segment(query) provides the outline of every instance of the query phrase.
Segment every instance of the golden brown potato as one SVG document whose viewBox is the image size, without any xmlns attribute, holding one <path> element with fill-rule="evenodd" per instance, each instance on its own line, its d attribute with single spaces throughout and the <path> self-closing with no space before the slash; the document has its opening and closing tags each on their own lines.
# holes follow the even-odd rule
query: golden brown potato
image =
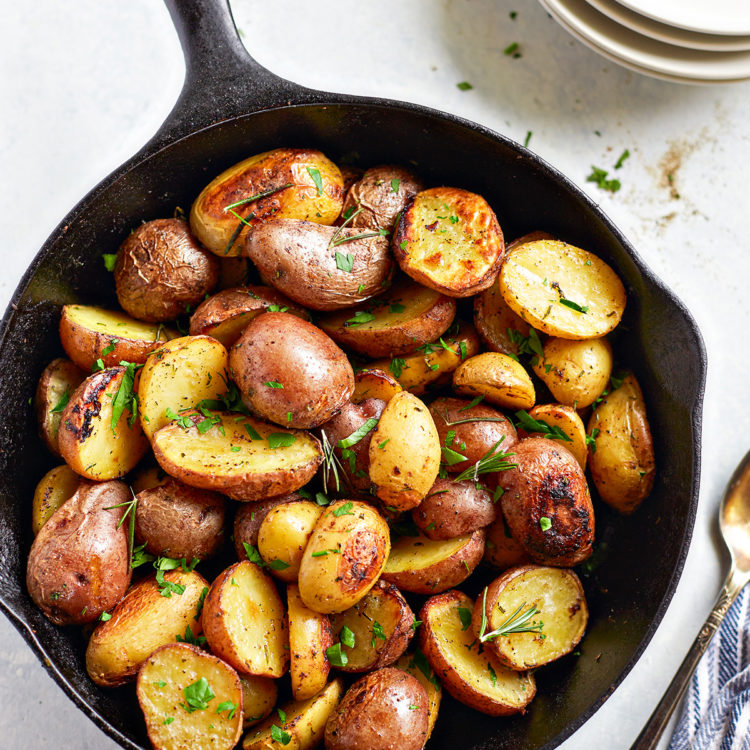
<svg viewBox="0 0 750 750">
<path fill-rule="evenodd" d="M 199 612 L 200 600 L 208 590 L 208 582 L 195 571 L 187 572 L 177 568 L 163 573 L 163 578 L 170 586 L 160 585 L 153 575 L 137 582 L 117 604 L 108 620 L 99 622 L 91 635 L 86 653 L 86 668 L 92 680 L 102 687 L 114 687 L 134 679 L 141 665 L 158 647 L 182 639 L 201 636 L 202 628 Z"/>
<path fill-rule="evenodd" d="M 52 361 L 43 371 L 37 386 L 35 397 L 35 407 L 39 429 L 39 433 L 49 450 L 59 456 L 58 434 L 62 413 L 72 394 L 80 384 L 85 376 L 73 362 L 63 358 L 59 358 Z"/>
<path fill-rule="evenodd" d="M 511 460 L 516 467 L 497 473 L 497 481 L 504 490 L 501 500 L 502 510 L 511 533 L 525 548 L 533 560 L 543 564 L 568 567 L 580 563 L 591 555 L 594 536 L 594 515 L 586 479 L 581 468 L 572 453 L 558 443 L 544 438 L 527 438 L 517 443 Z"/>
<path fill-rule="evenodd" d="M 203 301 L 195 310 L 190 320 L 190 335 L 209 335 L 221 342 L 226 348 L 230 348 L 237 340 L 248 323 L 259 314 L 267 311 L 287 312 L 309 321 L 309 314 L 302 308 L 271 287 L 259 286 L 245 286 L 247 287 L 225 289 Z"/>
<path fill-rule="evenodd" d="M 67 501 L 77 490 L 81 481 L 81 477 L 70 469 L 66 464 L 55 467 L 45 474 L 36 487 L 32 501 L 32 530 L 35 536 L 55 511 Z"/>
<path fill-rule="evenodd" d="M 93 306 L 73 305 L 63 305 L 59 328 L 61 343 L 68 356 L 78 367 L 88 373 L 100 359 L 104 367 L 113 367 L 124 361 L 143 364 L 150 353 L 178 334 L 165 326 L 140 322 L 120 312 Z"/>
<path fill-rule="evenodd" d="M 220 256 L 234 256 L 239 254 L 249 227 L 257 227 L 272 219 L 299 219 L 331 225 L 340 214 L 343 201 L 343 182 L 339 169 L 318 150 L 280 148 L 253 156 L 234 165 L 215 178 L 200 194 L 192 206 L 190 214 L 190 227 L 197 239 L 208 249 Z"/>
<path fill-rule="evenodd" d="M 424 688 L 428 699 L 428 720 L 427 741 L 431 735 L 437 719 L 442 697 L 442 691 L 440 683 L 430 667 L 423 653 L 418 648 L 413 652 L 406 652 L 393 666 L 407 672 L 417 679 Z"/>
<path fill-rule="evenodd" d="M 463 703 L 479 711 L 494 716 L 503 716 L 524 711 L 535 695 L 536 687 L 533 676 L 526 672 L 517 672 L 504 667 L 485 649 L 481 648 L 470 625 L 474 602 L 462 592 L 453 590 L 430 598 L 420 610 L 419 617 L 422 623 L 418 634 L 421 648 L 433 670 L 451 695 Z"/>
<path fill-rule="evenodd" d="M 137 538 L 146 545 L 147 551 L 155 555 L 190 560 L 197 558 L 202 560 L 212 556 L 221 548 L 225 541 L 226 502 L 223 496 L 216 492 L 194 488 L 170 478 L 163 483 L 138 493 L 135 520 L 135 533 Z"/>
<path fill-rule="evenodd" d="M 511 421 L 500 412 L 483 403 L 475 403 L 462 399 L 442 397 L 433 402 L 429 408 L 438 432 L 441 448 L 449 449 L 458 455 L 443 450 L 446 471 L 456 473 L 464 471 L 478 462 L 491 451 L 499 450 L 505 452 L 510 451 L 517 440 L 516 430 Z M 459 460 L 459 456 L 464 456 L 466 460 Z"/>
<path fill-rule="evenodd" d="M 407 391 L 399 392 L 388 402 L 372 435 L 369 447 L 369 472 L 377 497 L 387 505 L 400 511 L 407 510 L 418 505 L 428 492 L 437 477 L 441 456 L 438 434 L 429 411 L 422 401 Z"/>
<path fill-rule="evenodd" d="M 120 246 L 114 270 L 117 297 L 122 308 L 134 318 L 149 322 L 171 321 L 197 304 L 216 287 L 219 275 L 219 264 L 217 259 L 200 245 L 190 232 L 186 221 L 174 218 L 149 221 L 137 227 Z"/>
<path fill-rule="evenodd" d="M 113 507 L 128 502 L 131 496 L 126 485 L 116 481 L 95 484 L 84 481 L 73 495 L 49 519 L 34 539 L 27 562 L 26 585 L 32 600 L 53 623 L 60 625 L 81 624 L 93 621 L 116 604 L 126 591 L 131 577 L 127 524 L 119 524 L 127 507 Z"/>
<path fill-rule="evenodd" d="M 472 396 L 482 396 L 490 403 L 507 409 L 529 409 L 534 405 L 536 397 L 533 384 L 528 374 L 521 364 L 507 355 L 495 352 L 486 352 L 470 358 L 458 366 L 453 375 L 453 388 L 459 393 Z"/>
<path fill-rule="evenodd" d="M 417 679 L 406 672 L 393 668 L 383 668 L 362 677 L 349 688 L 336 711 L 332 713 L 326 725 L 325 736 L 325 746 L 327 750 L 421 750 L 427 738 L 429 709 L 426 691 Z"/>
<path fill-rule="evenodd" d="M 531 409 L 528 414 L 534 420 L 542 422 L 554 431 L 558 430 L 568 439 L 554 436 L 554 432 L 548 433 L 544 430 L 542 433 L 529 431 L 527 436 L 547 437 L 564 446 L 573 454 L 584 471 L 586 466 L 588 450 L 585 427 L 580 416 L 574 408 L 560 404 L 540 404 Z"/>
<path fill-rule="evenodd" d="M 251 321 L 230 353 L 230 369 L 246 404 L 253 410 L 269 420 L 286 427 L 307 429 L 323 424 L 348 401 L 354 390 L 354 375 L 353 370 L 343 351 L 319 328 L 288 313 L 268 312 Z"/>
<path fill-rule="evenodd" d="M 295 491 L 312 479 L 323 459 L 320 442 L 310 433 L 294 430 L 282 430 L 278 427 L 249 417 L 242 417 L 233 412 L 208 412 L 209 417 L 190 412 L 183 419 L 194 422 L 195 426 L 190 427 L 178 420 L 158 430 L 153 437 L 153 448 L 157 461 L 168 474 L 191 486 L 218 491 L 240 501 L 255 501 Z"/>
<path fill-rule="evenodd" d="M 291 583 L 287 589 L 289 630 L 290 670 L 292 689 L 295 700 L 305 700 L 314 696 L 324 688 L 330 671 L 330 666 L 326 652 L 334 643 L 333 634 L 329 617 L 308 609 L 301 600 L 298 587 Z"/>
<path fill-rule="evenodd" d="M 577 341 L 551 337 L 543 345 L 544 357 L 533 366 L 534 372 L 545 383 L 556 400 L 563 404 L 579 409 L 590 405 L 600 396 L 607 386 L 611 374 L 613 361 L 611 347 L 606 338 L 595 338 Z"/>
<path fill-rule="evenodd" d="M 144 490 L 153 488 L 168 481 L 170 477 L 161 468 L 150 456 L 134 472 L 132 476 L 131 486 L 136 494 Z"/>
<path fill-rule="evenodd" d="M 332 617 L 332 628 L 341 643 L 341 651 L 346 660 L 336 666 L 344 671 L 363 672 L 388 666 L 397 660 L 407 648 L 415 632 L 413 627 L 415 616 L 405 599 L 394 585 L 379 580 L 366 596 L 349 609 Z M 344 626 L 352 633 L 347 639 L 342 636 Z"/>
<path fill-rule="evenodd" d="M 155 750 L 231 750 L 239 740 L 242 731 L 243 717 L 242 690 L 238 674 L 228 665 L 219 659 L 192 645 L 176 643 L 161 646 L 145 661 L 138 675 L 137 694 L 139 704 L 144 714 L 149 739 Z"/>
<path fill-rule="evenodd" d="M 284 607 L 271 578 L 266 575 L 258 565 L 245 560 L 232 565 L 219 575 L 211 586 L 203 606 L 202 621 L 204 632 L 212 652 L 242 673 L 270 677 L 280 677 L 287 671 L 289 659 L 287 622 Z"/>
<path fill-rule="evenodd" d="M 346 193 L 342 213 L 344 220 L 348 219 L 349 226 L 374 230 L 382 229 L 391 232 L 398 216 L 411 198 L 424 188 L 420 180 L 407 170 L 399 166 L 384 165 L 370 168 L 355 182 L 351 185 Z"/>
<path fill-rule="evenodd" d="M 393 271 L 393 264 L 387 236 L 380 232 L 364 231 L 346 226 L 324 226 L 308 221 L 285 219 L 273 219 L 255 228 L 248 234 L 243 252 L 257 267 L 263 280 L 296 302 L 314 310 L 335 310 L 362 302 L 383 291 Z"/>
<path fill-rule="evenodd" d="M 395 257 L 403 271 L 420 283 L 452 297 L 469 297 L 492 285 L 504 256 L 503 235 L 493 210 L 481 196 L 459 188 L 439 187 L 423 191 L 412 198 L 403 212 L 394 235 L 392 246 Z"/>
<path fill-rule="evenodd" d="M 521 343 L 529 336 L 530 326 L 506 305 L 503 299 L 496 279 L 492 285 L 474 298 L 474 324 L 479 335 L 488 350 L 518 357 Z"/>
<path fill-rule="evenodd" d="M 355 389 L 351 399 L 352 403 L 358 404 L 367 399 L 378 399 L 387 403 L 396 393 L 402 390 L 397 380 L 392 376 L 382 370 L 374 368 L 366 368 L 355 373 Z"/>
<path fill-rule="evenodd" d="M 276 681 L 272 678 L 249 675 L 240 675 L 240 679 L 243 698 L 243 727 L 246 729 L 260 722 L 270 714 L 276 704 L 278 691 Z"/>
<path fill-rule="evenodd" d="M 531 562 L 529 555 L 524 548 L 512 535 L 501 512 L 499 512 L 496 521 L 486 528 L 486 534 L 485 549 L 483 561 L 502 570 Z"/>
<path fill-rule="evenodd" d="M 58 442 L 61 455 L 68 465 L 81 476 L 98 481 L 120 478 L 136 466 L 147 450 L 148 443 L 132 411 L 134 400 L 134 372 L 132 367 L 118 366 L 96 372 L 84 380 L 72 395 L 63 412 L 58 437 Z"/>
<path fill-rule="evenodd" d="M 410 352 L 423 345 L 439 338 L 452 324 L 456 311 L 456 304 L 453 299 L 408 280 L 402 280 L 391 287 L 385 294 L 353 308 L 327 315 L 321 319 L 320 325 L 338 344 L 370 357 L 391 357 Z"/>
<path fill-rule="evenodd" d="M 417 527 L 431 540 L 447 540 L 471 533 L 490 524 L 496 519 L 497 509 L 490 492 L 471 481 L 455 481 L 451 479 L 438 478 L 428 494 L 417 507 L 412 510 L 412 518 Z"/>
<path fill-rule="evenodd" d="M 299 501 L 304 498 L 297 493 L 289 493 L 289 494 L 272 497 L 254 502 L 245 502 L 237 508 L 233 526 L 233 533 L 235 548 L 239 559 L 244 559 L 246 555 L 244 547 L 244 542 L 256 548 L 258 544 L 258 535 L 261 523 L 269 512 L 275 507 L 283 503 Z"/>
<path fill-rule="evenodd" d="M 588 619 L 588 610 L 582 586 L 576 574 L 571 570 L 557 568 L 529 565 L 509 570 L 492 582 L 476 600 L 473 611 L 472 630 L 486 648 L 504 665 L 518 671 L 540 667 L 571 652 L 582 638 Z M 522 624 L 527 630 L 520 632 L 503 632 L 514 625 L 521 626 L 519 619 L 530 614 L 530 619 Z M 496 631 L 500 631 L 496 637 L 488 637 Z"/>
<path fill-rule="evenodd" d="M 382 576 L 383 580 L 394 583 L 400 590 L 424 594 L 432 594 L 444 591 L 460 583 L 469 577 L 483 557 L 485 534 L 484 529 L 479 529 L 470 534 L 463 535 L 454 539 L 434 541 L 421 534 L 417 536 L 402 536 L 394 542 Z"/>
<path fill-rule="evenodd" d="M 611 267 L 595 255 L 584 250 L 557 240 L 538 240 L 518 245 L 508 252 L 499 275 L 499 287 L 504 300 L 511 309 L 533 327 L 550 335 L 570 339 L 585 339 L 601 337 L 616 327 L 622 316 L 626 302 L 625 288 Z"/>
<path fill-rule="evenodd" d="M 339 164 L 339 168 L 342 174 L 344 195 L 346 196 L 351 186 L 363 176 L 365 169 L 351 165 L 345 165 Z M 338 223 L 343 219 L 340 215 L 336 222 Z M 342 216 L 344 212 L 342 207 Z"/>
<path fill-rule="evenodd" d="M 589 435 L 595 440 L 590 449 L 589 460 L 593 480 L 600 497 L 610 505 L 625 514 L 632 513 L 651 492 L 655 476 L 655 462 L 653 442 L 647 417 L 645 403 L 639 384 L 631 373 L 623 381 L 621 386 L 605 397 L 595 410 L 588 423 Z"/>
<path fill-rule="evenodd" d="M 365 596 L 380 576 L 390 552 L 390 537 L 387 523 L 372 506 L 354 500 L 340 500 L 331 504 L 320 517 L 304 552 L 300 568 L 298 582 L 301 598 L 306 607 L 321 613 L 337 613 L 350 608 Z"/>
</svg>

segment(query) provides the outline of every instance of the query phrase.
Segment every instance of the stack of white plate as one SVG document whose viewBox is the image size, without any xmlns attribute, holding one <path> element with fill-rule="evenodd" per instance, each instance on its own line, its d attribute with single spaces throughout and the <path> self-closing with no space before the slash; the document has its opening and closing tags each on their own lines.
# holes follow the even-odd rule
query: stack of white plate
<svg viewBox="0 0 750 750">
<path fill-rule="evenodd" d="M 750 79 L 750 0 L 539 0 L 559 23 L 586 45 L 610 60 L 647 75 L 674 81 L 693 83 L 733 82 Z"/>
</svg>

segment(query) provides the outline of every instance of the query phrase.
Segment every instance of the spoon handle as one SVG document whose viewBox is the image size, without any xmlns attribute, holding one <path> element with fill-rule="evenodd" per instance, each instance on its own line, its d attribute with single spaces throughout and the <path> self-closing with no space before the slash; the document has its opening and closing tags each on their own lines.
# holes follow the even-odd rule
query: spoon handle
<svg viewBox="0 0 750 750">
<path fill-rule="evenodd" d="M 733 566 L 725 582 L 713 608 L 661 700 L 655 709 L 642 731 L 631 747 L 631 750 L 651 750 L 656 747 L 675 709 L 683 697 L 699 661 L 730 607 L 747 580 L 739 576 Z"/>
</svg>

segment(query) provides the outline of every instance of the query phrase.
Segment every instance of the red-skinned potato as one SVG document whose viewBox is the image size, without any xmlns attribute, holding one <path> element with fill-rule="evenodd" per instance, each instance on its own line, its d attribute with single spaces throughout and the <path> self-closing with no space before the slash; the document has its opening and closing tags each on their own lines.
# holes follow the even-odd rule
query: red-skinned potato
<svg viewBox="0 0 750 750">
<path fill-rule="evenodd" d="M 304 497 L 294 492 L 285 495 L 281 495 L 253 502 L 244 503 L 237 508 L 233 526 L 233 535 L 235 548 L 240 561 L 246 558 L 246 552 L 244 547 L 245 543 L 257 548 L 259 529 L 267 514 L 275 507 L 284 503 L 302 501 Z"/>
<path fill-rule="evenodd" d="M 62 412 L 70 397 L 84 378 L 84 374 L 72 361 L 62 358 L 56 358 L 43 371 L 37 386 L 35 397 L 35 404 L 40 434 L 48 448 L 54 454 L 59 455 L 58 434 Z"/>
</svg>

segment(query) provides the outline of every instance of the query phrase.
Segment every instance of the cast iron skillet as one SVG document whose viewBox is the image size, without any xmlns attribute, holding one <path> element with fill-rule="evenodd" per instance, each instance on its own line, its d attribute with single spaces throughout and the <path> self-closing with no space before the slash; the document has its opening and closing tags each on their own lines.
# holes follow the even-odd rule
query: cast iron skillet
<svg viewBox="0 0 750 750">
<path fill-rule="evenodd" d="M 170 216 L 178 205 L 187 209 L 201 188 L 224 168 L 252 154 L 283 145 L 317 147 L 336 160 L 348 155 L 364 166 L 382 163 L 414 163 L 427 184 L 460 186 L 484 195 L 496 211 L 507 238 L 540 228 L 599 254 L 615 268 L 628 288 L 628 306 L 615 347 L 624 362 L 632 363 L 646 396 L 656 448 L 659 475 L 651 498 L 632 518 L 621 518 L 597 505 L 598 567 L 583 577 L 592 619 L 579 653 L 538 672 L 538 695 L 525 716 L 493 720 L 446 697 L 430 748 L 523 749 L 555 747 L 586 721 L 625 677 L 649 642 L 673 594 L 687 553 L 698 499 L 699 446 L 705 355 L 700 333 L 686 309 L 645 266 L 624 237 L 582 191 L 531 152 L 484 127 L 416 105 L 326 93 L 303 88 L 271 74 L 248 56 L 238 38 L 226 0 L 166 0 L 185 52 L 187 71 L 183 93 L 161 129 L 142 151 L 99 184 L 68 214 L 41 249 L 23 278 L 4 317 L 0 345 L 0 605 L 63 689 L 94 722 L 125 748 L 148 748 L 142 717 L 129 687 L 104 691 L 89 681 L 84 665 L 85 640 L 79 629 L 53 627 L 32 603 L 25 590 L 25 562 L 31 541 L 30 500 L 36 482 L 55 461 L 40 446 L 29 402 L 42 368 L 61 352 L 57 332 L 60 304 L 78 301 L 114 305 L 113 280 L 103 267 L 101 253 L 114 252 L 131 228 L 142 220 Z"/>
</svg>

